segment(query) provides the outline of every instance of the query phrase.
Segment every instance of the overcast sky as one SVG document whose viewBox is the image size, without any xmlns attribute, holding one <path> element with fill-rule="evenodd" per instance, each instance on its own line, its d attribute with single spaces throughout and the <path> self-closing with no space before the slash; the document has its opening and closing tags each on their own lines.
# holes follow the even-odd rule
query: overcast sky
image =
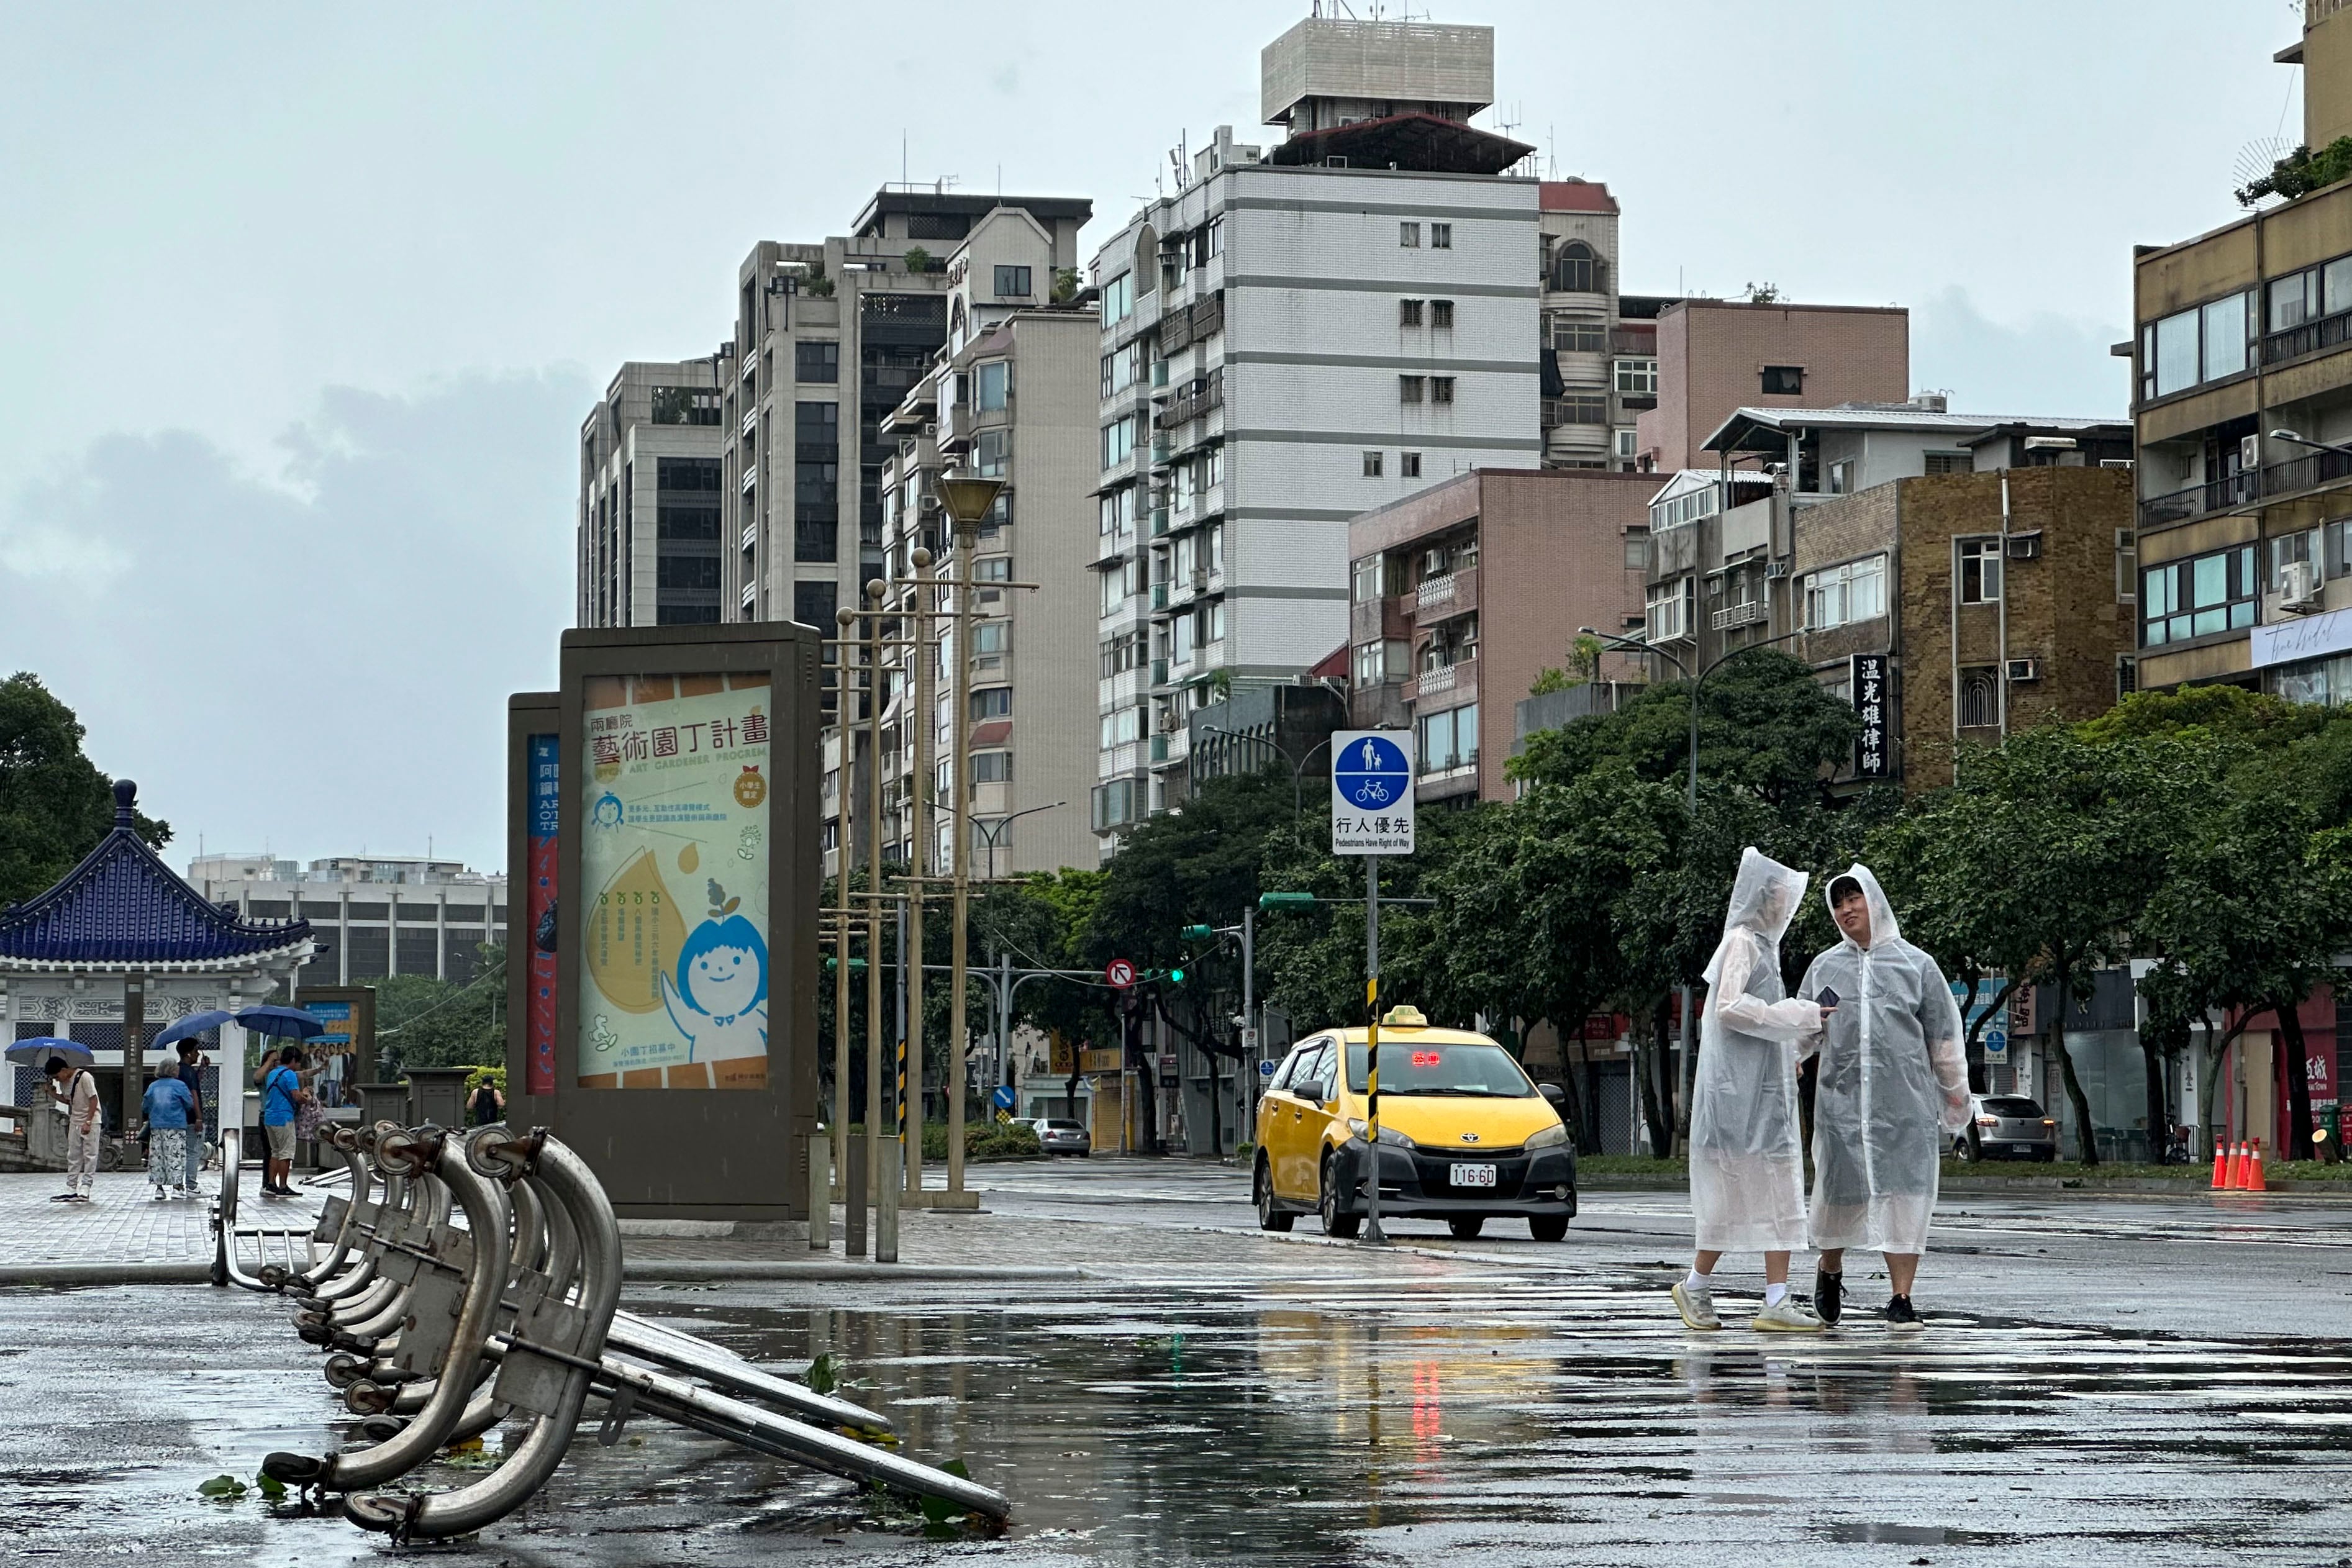
<svg viewBox="0 0 2352 1568">
<path fill-rule="evenodd" d="M 705 353 L 730 329 L 735 267 L 754 242 L 837 235 L 884 180 L 948 178 L 960 189 L 1091 196 L 1104 234 L 1153 190 L 1170 147 L 1227 121 L 1257 141 L 1257 49 L 1308 10 L 1305 0 L 1193 0 L 1180 9 L 897 0 L 895 5 L 70 5 L 0 4 L 0 669 L 33 669 L 81 714 L 98 765 L 141 780 L 142 807 L 173 823 L 175 862 L 204 846 L 292 855 L 436 851 L 502 867 L 505 695 L 553 685 L 557 632 L 570 619 L 576 426 L 619 361 Z M 1626 290 L 1727 294 L 1768 281 L 1796 300 L 1910 306 L 1916 387 L 1948 389 L 1960 411 L 2119 415 L 2131 245 L 2185 238 L 2236 214 L 2230 191 L 2273 138 L 2300 139 L 2296 73 L 2269 59 L 2300 30 L 2289 0 L 1782 0 L 1463 1 L 1437 17 L 1497 27 L 1497 109 L 1481 119 L 1543 146 L 1558 172 L 1606 181 L 1621 202 Z"/>
</svg>

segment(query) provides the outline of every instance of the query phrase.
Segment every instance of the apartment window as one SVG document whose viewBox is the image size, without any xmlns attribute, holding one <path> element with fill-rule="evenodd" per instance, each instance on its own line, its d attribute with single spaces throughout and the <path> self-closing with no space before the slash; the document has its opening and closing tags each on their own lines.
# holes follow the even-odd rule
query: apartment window
<svg viewBox="0 0 2352 1568">
<path fill-rule="evenodd" d="M 1400 246 L 1407 248 L 1418 248 L 1421 245 L 1421 225 L 1416 222 L 1400 222 Z"/>
<path fill-rule="evenodd" d="M 1131 706 L 1103 715 L 1098 721 L 1098 747 L 1102 749 L 1109 749 L 1120 745 L 1133 743 L 1140 738 L 1142 709 Z"/>
<path fill-rule="evenodd" d="M 1013 711 L 1013 691 L 1008 685 L 974 690 L 970 695 L 970 716 L 973 721 L 1009 716 Z"/>
<path fill-rule="evenodd" d="M 1964 604 L 1995 604 L 2001 599 L 2002 544 L 1999 538 L 1960 540 L 1958 546 L 1959 601 Z"/>
<path fill-rule="evenodd" d="M 2243 371 L 2250 364 L 2249 339 L 2256 321 L 2250 294 L 2240 292 L 2144 325 L 2141 330 L 2140 374 L 2142 400 L 2171 395 L 2199 383 Z M 2273 307 L 2293 313 L 2301 308 L 2297 298 L 2273 299 Z"/>
<path fill-rule="evenodd" d="M 803 402 L 795 404 L 795 421 L 794 438 L 797 445 L 804 447 L 822 447 L 828 453 L 837 450 L 839 410 L 836 403 L 830 402 Z"/>
<path fill-rule="evenodd" d="M 1881 617 L 1885 613 L 1885 556 L 1882 554 L 1806 575 L 1803 580 L 1804 624 L 1808 631 L 1822 631 L 1853 622 Z"/>
<path fill-rule="evenodd" d="M 1594 425 L 1608 423 L 1608 398 L 1606 392 L 1596 389 L 1572 391 L 1559 398 L 1551 400 L 1552 423 L 1558 424 Z"/>
<path fill-rule="evenodd" d="M 1696 580 L 1687 577 L 1650 587 L 1646 606 L 1645 625 L 1646 640 L 1655 643 L 1690 635 Z"/>
<path fill-rule="evenodd" d="M 839 345 L 838 341 L 802 340 L 794 344 L 794 380 L 800 382 L 836 383 L 839 379 Z"/>
<path fill-rule="evenodd" d="M 651 389 L 651 423 L 659 425 L 718 425 L 720 422 L 719 395 L 715 390 L 656 386 Z"/>
<path fill-rule="evenodd" d="M 1013 754 L 1009 751 L 977 751 L 971 754 L 972 781 L 976 784 L 1009 782 L 1013 777 Z"/>
<path fill-rule="evenodd" d="M 1614 389 L 1621 394 L 1631 396 L 1655 396 L 1658 389 L 1658 371 L 1656 358 L 1629 358 L 1616 360 L 1614 366 Z"/>
<path fill-rule="evenodd" d="M 1451 330 L 1454 325 L 1454 302 L 1450 299 L 1434 299 L 1430 302 L 1432 329 Z"/>
<path fill-rule="evenodd" d="M 1429 381 L 1429 401 L 1435 404 L 1453 404 L 1455 401 L 1455 378 L 1452 376 L 1430 376 Z"/>
<path fill-rule="evenodd" d="M 2326 568 L 2327 576 L 2331 579 L 2352 575 L 2352 519 L 2339 519 L 2323 524 L 2326 547 Z"/>
<path fill-rule="evenodd" d="M 1135 447 L 1138 416 L 1131 414 L 1123 417 L 1104 427 L 1102 437 L 1102 466 L 1106 469 L 1113 467 L 1132 455 Z"/>
<path fill-rule="evenodd" d="M 1453 248 L 1453 224 L 1445 222 L 1434 222 L 1430 225 L 1430 243 L 1432 248 Z"/>
<path fill-rule="evenodd" d="M 1404 452 L 1400 454 L 1400 466 L 1401 477 L 1416 478 L 1422 476 L 1422 454 L 1418 452 Z"/>
<path fill-rule="evenodd" d="M 2308 568 L 2310 580 L 2314 586 L 2324 580 L 2324 547 L 2322 530 L 2314 528 L 2272 538 L 2268 542 L 2268 559 L 2265 586 L 2273 592 L 2285 592 L 2290 567 Z"/>
<path fill-rule="evenodd" d="M 1400 402 L 1405 404 L 1419 404 L 1424 401 L 1427 382 L 1429 379 L 1423 376 L 1407 374 L 1399 377 Z"/>
<path fill-rule="evenodd" d="M 1352 597 L 1356 602 L 1367 602 L 1382 598 L 1388 574 L 1384 557 L 1376 555 L 1357 559 L 1352 566 Z"/>
<path fill-rule="evenodd" d="M 2145 570 L 2141 574 L 2142 645 L 2151 647 L 2252 626 L 2256 619 L 2257 580 L 2254 545 L 2248 544 Z"/>
<path fill-rule="evenodd" d="M 1960 669 L 1958 683 L 1958 726 L 1963 728 L 1996 727 L 2000 722 L 1999 674 L 1993 666 L 1967 666 Z"/>
<path fill-rule="evenodd" d="M 818 628 L 830 636 L 837 631 L 835 621 L 837 585 L 830 580 L 798 580 L 793 584 L 793 619 L 800 623 Z"/>
<path fill-rule="evenodd" d="M 1555 320 L 1552 336 L 1552 346 L 1559 351 L 1594 353 L 1605 352 L 1608 335 L 1601 323 L 1560 318 Z"/>
<path fill-rule="evenodd" d="M 1382 476 L 1383 453 L 1377 451 L 1364 451 L 1362 455 L 1362 473 L 1365 477 L 1378 478 Z"/>
<path fill-rule="evenodd" d="M 714 503 L 701 506 L 662 504 L 657 508 L 657 538 L 667 540 L 716 541 L 720 536 L 719 507 Z"/>
<path fill-rule="evenodd" d="M 1973 459 L 1969 454 L 1963 452 L 1927 452 L 1924 458 L 1924 474 L 1930 476 L 1970 473 L 1973 469 Z"/>
<path fill-rule="evenodd" d="M 657 587 L 663 590 L 712 591 L 719 590 L 720 563 L 717 556 L 685 556 L 664 554 L 657 561 Z"/>
<path fill-rule="evenodd" d="M 1012 623 L 1009 620 L 979 622 L 973 628 L 973 650 L 976 655 L 1002 655 L 1009 651 L 1012 638 Z"/>
<path fill-rule="evenodd" d="M 1477 710 L 1475 704 L 1421 717 L 1416 724 L 1419 771 L 1425 775 L 1475 766 L 1478 753 Z"/>
<path fill-rule="evenodd" d="M 1127 319 L 1133 312 L 1133 283 L 1131 274 L 1122 274 L 1102 286 L 1100 296 L 1101 320 L 1107 326 Z"/>
<path fill-rule="evenodd" d="M 2118 603 L 2130 603 L 2136 599 L 2137 583 L 2136 532 L 2129 529 L 2117 529 L 2116 536 L 2116 591 Z"/>
<path fill-rule="evenodd" d="M 1804 370 L 1801 366 L 1767 366 L 1761 369 L 1759 392 L 1766 395 L 1801 395 L 1803 391 Z"/>
<path fill-rule="evenodd" d="M 2119 654 L 2116 661 L 2116 700 L 2119 701 L 2137 691 L 2136 655 Z"/>
<path fill-rule="evenodd" d="M 1131 487 L 1125 487 L 1098 497 L 1098 532 L 1106 539 L 1133 531 L 1136 497 L 1136 490 Z"/>
<path fill-rule="evenodd" d="M 1399 300 L 1400 313 L 1399 324 L 1401 328 L 1420 328 L 1423 323 L 1423 300 L 1408 298 Z"/>
<path fill-rule="evenodd" d="M 1649 535 L 1645 528 L 1629 528 L 1623 536 L 1623 567 L 1630 570 L 1645 570 L 1650 560 Z"/>
<path fill-rule="evenodd" d="M 660 491 L 719 492 L 723 487 L 720 460 L 716 458 L 674 457 L 657 457 L 656 484 Z"/>
<path fill-rule="evenodd" d="M 1003 412 L 1007 406 L 1011 367 L 1006 361 L 983 361 L 976 367 L 973 386 L 975 409 L 979 412 Z"/>
<path fill-rule="evenodd" d="M 1007 582 L 1011 580 L 1012 562 L 1008 555 L 994 555 L 976 559 L 973 563 L 972 573 L 975 581 L 982 584 Z"/>
<path fill-rule="evenodd" d="M 1143 344 L 1139 339 L 1103 357 L 1101 362 L 1101 396 L 1108 398 L 1134 384 L 1139 376 Z"/>
<path fill-rule="evenodd" d="M 1593 251 L 1580 241 L 1574 241 L 1562 247 L 1553 262 L 1551 287 L 1556 292 L 1597 292 L 1597 259 Z"/>
<path fill-rule="evenodd" d="M 1637 430 L 1633 427 L 1620 427 L 1614 432 L 1613 453 L 1618 459 L 1630 460 L 1637 456 Z"/>
<path fill-rule="evenodd" d="M 1852 459 L 1835 462 L 1830 465 L 1829 492 L 1833 495 L 1843 495 L 1853 493 L 1855 465 Z"/>
<path fill-rule="evenodd" d="M 994 267 L 994 293 L 1001 298 L 1028 298 L 1032 293 L 1032 268 L 1028 266 L 999 265 Z"/>
</svg>

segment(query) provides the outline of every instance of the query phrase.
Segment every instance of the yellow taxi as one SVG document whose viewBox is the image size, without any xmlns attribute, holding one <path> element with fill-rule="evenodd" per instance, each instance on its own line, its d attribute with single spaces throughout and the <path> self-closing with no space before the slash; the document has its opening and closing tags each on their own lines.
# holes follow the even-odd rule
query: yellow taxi
<svg viewBox="0 0 2352 1568">
<path fill-rule="evenodd" d="M 1559 1087 L 1535 1084 L 1504 1047 L 1475 1032 L 1432 1028 L 1417 1009 L 1398 1007 L 1381 1023 L 1380 1203 L 1382 1218 L 1444 1219 L 1456 1238 L 1476 1237 L 1489 1218 L 1523 1218 L 1538 1241 L 1561 1241 L 1577 1209 L 1574 1146 L 1555 1106 Z M 1363 1179 L 1367 1160 L 1368 1030 L 1329 1030 L 1298 1042 L 1278 1068 L 1259 1101 L 1253 1193 L 1262 1228 L 1287 1232 L 1299 1214 L 1318 1213 L 1326 1234 L 1345 1238 L 1360 1233 L 1364 1212 Z"/>
</svg>

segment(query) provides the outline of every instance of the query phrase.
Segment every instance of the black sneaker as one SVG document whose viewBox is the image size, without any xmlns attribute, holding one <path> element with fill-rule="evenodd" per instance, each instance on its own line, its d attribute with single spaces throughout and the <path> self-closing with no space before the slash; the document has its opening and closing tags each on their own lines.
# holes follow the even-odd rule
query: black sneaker
<svg viewBox="0 0 2352 1568">
<path fill-rule="evenodd" d="M 1885 1319 L 1891 1328 L 1901 1330 L 1917 1330 L 1925 1326 L 1907 1295 L 1894 1295 L 1884 1310 Z"/>
<path fill-rule="evenodd" d="M 1835 1325 L 1842 1316 L 1843 1290 L 1842 1274 L 1817 1270 L 1813 1300 L 1815 1312 L 1825 1324 Z"/>
</svg>

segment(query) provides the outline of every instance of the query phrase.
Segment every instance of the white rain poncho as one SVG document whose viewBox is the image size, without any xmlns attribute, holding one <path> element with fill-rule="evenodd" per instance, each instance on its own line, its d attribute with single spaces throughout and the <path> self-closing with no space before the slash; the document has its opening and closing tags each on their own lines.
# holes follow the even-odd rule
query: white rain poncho
<svg viewBox="0 0 2352 1568">
<path fill-rule="evenodd" d="M 1813 1107 L 1814 1185 L 1810 1209 L 1813 1245 L 1823 1249 L 1855 1248 L 1904 1254 L 1923 1253 L 1938 1188 L 1940 1160 L 1951 1135 L 1965 1126 L 1969 1103 L 1961 1016 L 1947 979 L 1932 956 L 1903 939 L 1883 890 L 1869 870 L 1856 863 L 1845 874 L 1860 884 L 1867 901 L 1871 936 L 1867 951 L 1845 936 L 1815 959 L 1799 988 L 1810 1001 L 1829 988 L 1838 995 L 1833 1012 L 1813 1046 L 1821 1053 Z"/>
<path fill-rule="evenodd" d="M 1700 1021 L 1700 1047 L 1694 1080 L 1689 1166 L 1696 1248 L 1703 1251 L 1789 1251 L 1806 1246 L 1806 1216 L 1797 1092 L 1798 1043 L 1821 1029 L 1818 1006 L 1787 998 L 1780 966 L 1780 943 L 1803 896 L 1809 878 L 1748 847 L 1743 853 L 1719 945 L 1704 975 L 1709 988 Z"/>
</svg>

